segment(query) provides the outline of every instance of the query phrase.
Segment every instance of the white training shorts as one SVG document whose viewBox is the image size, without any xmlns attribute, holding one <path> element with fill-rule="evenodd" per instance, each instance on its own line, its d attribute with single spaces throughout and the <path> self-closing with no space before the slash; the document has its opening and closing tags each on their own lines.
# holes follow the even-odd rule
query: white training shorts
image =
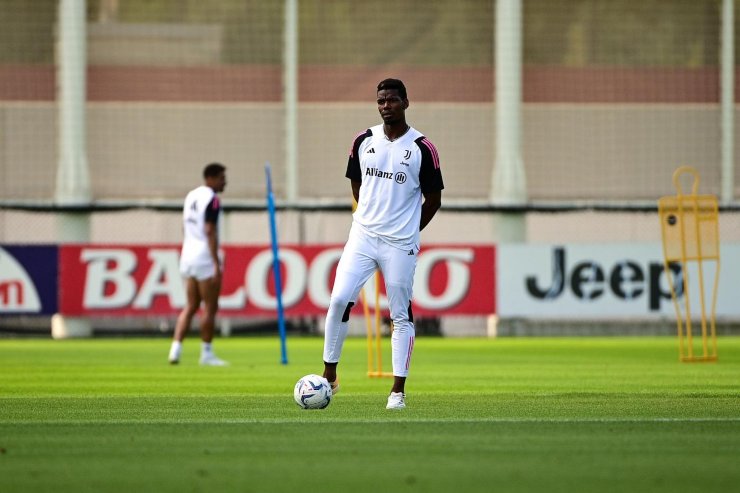
<svg viewBox="0 0 740 493">
<path fill-rule="evenodd" d="M 203 281 L 215 276 L 216 271 L 215 266 L 212 262 L 206 263 L 191 264 L 186 262 L 180 262 L 180 272 L 184 278 L 194 278 L 198 281 Z"/>
<path fill-rule="evenodd" d="M 380 269 L 385 281 L 388 300 L 392 318 L 404 317 L 409 308 L 409 304 L 412 296 L 414 275 L 417 262 L 418 246 L 402 249 L 383 241 L 380 237 L 369 234 L 354 222 L 337 268 L 334 287 L 332 296 L 348 301 L 356 302 L 359 291 L 376 269 Z"/>
<path fill-rule="evenodd" d="M 417 261 L 418 246 L 414 245 L 404 248 L 392 245 L 378 236 L 368 233 L 354 222 L 337 268 L 325 328 L 325 340 L 323 358 L 325 362 L 339 362 L 347 330 L 347 320 L 344 316 L 350 303 L 355 303 L 362 286 L 377 269 L 381 270 L 385 281 L 387 302 L 394 328 L 393 335 L 391 339 L 393 376 L 404 377 L 408 375 L 415 334 L 411 309 L 411 302 L 414 274 Z"/>
</svg>

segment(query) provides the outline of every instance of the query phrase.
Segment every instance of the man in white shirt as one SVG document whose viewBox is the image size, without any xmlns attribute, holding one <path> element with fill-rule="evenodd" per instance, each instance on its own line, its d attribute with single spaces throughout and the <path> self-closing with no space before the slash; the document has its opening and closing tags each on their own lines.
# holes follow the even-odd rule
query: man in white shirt
<svg viewBox="0 0 740 493">
<path fill-rule="evenodd" d="M 408 374 L 415 336 L 411 306 L 413 281 L 420 241 L 420 232 L 431 220 L 441 205 L 441 192 L 444 188 L 437 149 L 424 135 L 406 123 L 405 110 L 410 106 L 403 81 L 388 78 L 377 85 L 377 105 L 383 123 L 357 134 L 350 150 L 346 176 L 351 182 L 352 192 L 357 204 L 349 237 L 338 265 L 325 326 L 324 359 L 324 376 L 330 383 L 334 392 L 338 392 L 337 367 L 347 333 L 350 309 L 355 304 L 359 291 L 378 267 L 383 274 L 394 331 L 391 339 L 394 382 L 386 405 L 387 409 L 403 409 L 405 405 L 405 382 Z"/>
<path fill-rule="evenodd" d="M 218 230 L 221 213 L 221 205 L 217 194 L 223 191 L 226 185 L 225 167 L 218 163 L 211 163 L 205 167 L 203 172 L 204 184 L 189 192 L 185 200 L 183 210 L 183 226 L 184 236 L 180 258 L 180 270 L 186 282 L 187 302 L 178 317 L 169 356 L 169 364 L 177 364 L 180 360 L 183 342 L 195 314 L 203 302 L 204 314 L 200 321 L 201 347 L 200 365 L 209 366 L 224 366 L 228 364 L 214 355 L 212 348 L 215 321 L 222 278 L 222 262 L 219 256 L 219 239 Z"/>
</svg>

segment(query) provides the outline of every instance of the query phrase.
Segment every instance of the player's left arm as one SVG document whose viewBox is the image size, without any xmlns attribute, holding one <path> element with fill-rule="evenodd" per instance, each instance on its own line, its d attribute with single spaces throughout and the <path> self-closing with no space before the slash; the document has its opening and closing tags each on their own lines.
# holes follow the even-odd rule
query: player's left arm
<svg viewBox="0 0 740 493">
<path fill-rule="evenodd" d="M 216 277 L 221 277 L 221 267 L 218 255 L 219 242 L 218 235 L 218 223 L 220 208 L 220 202 L 215 195 L 206 208 L 205 215 L 204 231 L 206 236 L 210 254 L 214 263 L 216 270 Z"/>
<path fill-rule="evenodd" d="M 351 186 L 354 203 L 354 207 L 359 201 L 359 195 L 362 182 L 362 172 L 360 160 L 360 147 L 363 142 L 373 134 L 369 129 L 356 136 L 351 147 L 345 176 L 351 180 Z"/>
<path fill-rule="evenodd" d="M 432 219 L 441 206 L 441 191 L 437 191 L 435 192 L 423 193 L 424 200 L 421 207 L 420 231 L 424 229 Z"/>
<path fill-rule="evenodd" d="M 444 188 L 442 177 L 438 152 L 435 146 L 425 137 L 420 137 L 416 142 L 421 152 L 421 161 L 419 178 L 421 191 L 424 198 L 421 208 L 420 231 L 427 226 L 441 206 L 441 193 Z"/>
</svg>

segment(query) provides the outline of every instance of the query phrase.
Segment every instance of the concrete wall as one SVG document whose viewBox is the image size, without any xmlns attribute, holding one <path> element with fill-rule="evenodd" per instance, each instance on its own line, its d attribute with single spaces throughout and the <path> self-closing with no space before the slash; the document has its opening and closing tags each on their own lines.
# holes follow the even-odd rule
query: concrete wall
<svg viewBox="0 0 740 493">
<path fill-rule="evenodd" d="M 658 213 L 573 212 L 569 213 L 528 213 L 525 218 L 526 238 L 531 243 L 589 242 L 661 242 Z M 145 243 L 177 243 L 183 238 L 180 213 L 134 210 L 128 211 L 93 214 L 91 222 L 91 242 L 132 244 Z M 352 220 L 349 212 L 283 212 L 278 214 L 279 241 L 286 243 L 321 244 L 325 243 L 344 244 Z M 426 244 L 436 243 L 490 244 L 496 242 L 495 224 L 490 214 L 449 212 L 442 209 L 422 234 L 422 242 Z M 58 242 L 57 219 L 54 214 L 16 211 L 0 211 L 0 243 L 54 243 Z M 225 215 L 223 242 L 232 244 L 265 245 L 270 243 L 268 218 L 265 212 L 236 212 Z M 720 215 L 720 239 L 724 242 L 740 242 L 740 212 L 727 212 Z"/>
</svg>

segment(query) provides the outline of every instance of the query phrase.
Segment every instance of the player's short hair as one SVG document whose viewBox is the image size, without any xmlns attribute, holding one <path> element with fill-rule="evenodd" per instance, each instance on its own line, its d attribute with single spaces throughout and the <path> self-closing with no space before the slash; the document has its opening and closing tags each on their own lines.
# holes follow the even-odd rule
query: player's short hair
<svg viewBox="0 0 740 493">
<path fill-rule="evenodd" d="M 404 84 L 401 80 L 389 78 L 380 82 L 377 87 L 377 91 L 392 89 L 398 90 L 399 96 L 403 99 L 407 99 L 407 93 L 406 88 Z"/>
<path fill-rule="evenodd" d="M 216 177 L 222 173 L 226 170 L 225 166 L 219 163 L 210 163 L 204 168 L 203 173 L 203 177 L 206 178 L 212 177 Z"/>
</svg>

